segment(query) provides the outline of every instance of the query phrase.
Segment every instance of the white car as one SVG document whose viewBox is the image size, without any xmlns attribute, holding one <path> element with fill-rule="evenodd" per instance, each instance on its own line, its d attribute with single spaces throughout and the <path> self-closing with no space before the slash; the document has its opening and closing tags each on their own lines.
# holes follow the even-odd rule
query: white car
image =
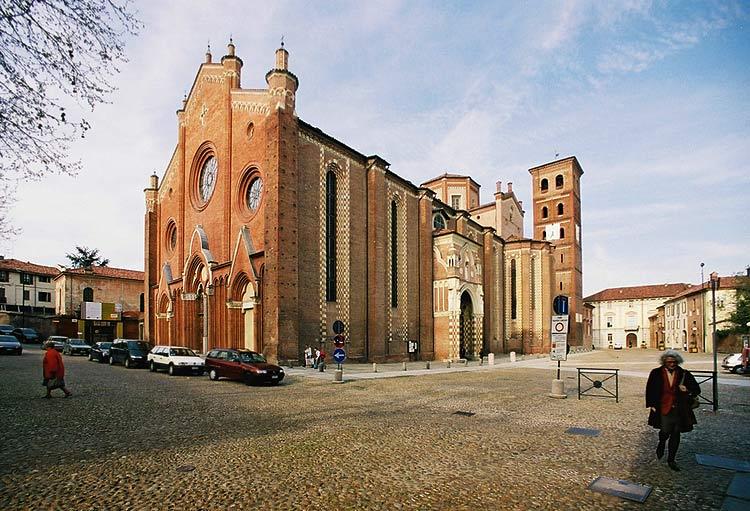
<svg viewBox="0 0 750 511">
<path fill-rule="evenodd" d="M 156 346 L 150 350 L 147 356 L 147 363 L 150 371 L 155 372 L 160 369 L 166 369 L 169 375 L 175 375 L 179 373 L 185 373 L 203 375 L 205 368 L 205 361 L 192 350 L 186 347 L 174 346 Z"/>
<path fill-rule="evenodd" d="M 742 357 L 741 353 L 735 353 L 726 356 L 723 360 L 721 364 L 722 368 L 731 372 L 732 373 L 738 373 L 742 366 Z"/>
</svg>

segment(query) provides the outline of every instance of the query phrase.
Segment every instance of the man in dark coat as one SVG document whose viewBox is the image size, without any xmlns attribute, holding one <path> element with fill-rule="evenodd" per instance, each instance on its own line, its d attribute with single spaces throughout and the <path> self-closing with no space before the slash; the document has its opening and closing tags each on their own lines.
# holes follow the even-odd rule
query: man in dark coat
<svg viewBox="0 0 750 511">
<path fill-rule="evenodd" d="M 656 451 L 657 459 L 663 458 L 666 444 L 668 448 L 667 462 L 670 468 L 675 471 L 680 470 L 675 461 L 681 433 L 692 431 L 693 427 L 697 422 L 691 406 L 692 397 L 700 394 L 700 387 L 691 373 L 679 366 L 684 362 L 682 356 L 676 350 L 667 350 L 660 356 L 661 366 L 654 369 L 650 372 L 646 387 L 646 407 L 651 408 L 647 424 L 659 430 L 659 439 Z"/>
</svg>

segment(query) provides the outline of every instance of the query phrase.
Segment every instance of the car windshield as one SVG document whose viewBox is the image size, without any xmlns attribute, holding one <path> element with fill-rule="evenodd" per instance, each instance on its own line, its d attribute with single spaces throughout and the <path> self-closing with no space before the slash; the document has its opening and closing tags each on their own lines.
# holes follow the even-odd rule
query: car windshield
<svg viewBox="0 0 750 511">
<path fill-rule="evenodd" d="M 103 349 L 108 349 L 111 347 L 112 343 L 110 342 L 101 342 L 100 344 L 99 342 L 99 347 Z"/>
<path fill-rule="evenodd" d="M 81 346 L 85 346 L 86 344 L 84 340 L 80 339 L 72 339 L 68 342 L 72 345 Z"/>
<path fill-rule="evenodd" d="M 240 361 L 247 363 L 265 363 L 266 360 L 261 354 L 253 352 L 240 352 Z"/>
<path fill-rule="evenodd" d="M 135 349 L 147 352 L 150 350 L 150 346 L 146 342 L 140 341 L 128 341 L 127 344 L 129 349 Z"/>
<path fill-rule="evenodd" d="M 172 356 L 198 356 L 191 349 L 183 348 L 171 348 L 169 351 L 169 355 Z"/>
<path fill-rule="evenodd" d="M 25 328 L 20 330 L 25 334 L 32 334 L 36 335 L 36 331 L 32 329 L 28 328 Z"/>
<path fill-rule="evenodd" d="M 0 342 L 17 342 L 17 341 L 16 337 L 7 335 L 0 335 Z"/>
</svg>

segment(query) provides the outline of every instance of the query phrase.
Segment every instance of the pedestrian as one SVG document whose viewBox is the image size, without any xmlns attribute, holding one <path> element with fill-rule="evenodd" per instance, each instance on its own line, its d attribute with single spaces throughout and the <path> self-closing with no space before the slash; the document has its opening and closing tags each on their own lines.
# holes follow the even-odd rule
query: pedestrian
<svg viewBox="0 0 750 511">
<path fill-rule="evenodd" d="M 313 365 L 313 369 L 317 369 L 318 367 L 319 360 L 321 351 L 317 348 L 316 347 L 314 354 Z"/>
<path fill-rule="evenodd" d="M 313 364 L 312 353 L 312 349 L 310 346 L 306 346 L 304 351 L 305 363 L 305 367 L 311 367 Z"/>
<path fill-rule="evenodd" d="M 325 370 L 325 359 L 326 355 L 323 348 L 321 346 L 321 349 L 316 351 L 318 351 L 318 356 L 317 360 L 318 368 L 320 372 L 324 372 Z"/>
<path fill-rule="evenodd" d="M 646 407 L 650 408 L 648 424 L 659 430 L 659 436 L 656 452 L 657 459 L 662 459 L 666 446 L 668 450 L 667 462 L 669 467 L 676 472 L 680 470 L 675 460 L 680 441 L 680 434 L 692 431 L 693 427 L 697 422 L 691 406 L 692 397 L 700 394 L 700 387 L 691 373 L 679 365 L 683 363 L 683 358 L 678 351 L 670 349 L 661 354 L 660 359 L 661 365 L 650 372 L 646 386 Z"/>
<path fill-rule="evenodd" d="M 63 360 L 61 355 L 54 347 L 54 342 L 47 342 L 45 345 L 45 352 L 43 360 L 43 383 L 46 388 L 46 393 L 45 398 L 51 398 L 51 391 L 58 388 L 63 390 L 66 398 L 73 394 L 66 388 L 64 378 L 65 372 Z"/>
</svg>

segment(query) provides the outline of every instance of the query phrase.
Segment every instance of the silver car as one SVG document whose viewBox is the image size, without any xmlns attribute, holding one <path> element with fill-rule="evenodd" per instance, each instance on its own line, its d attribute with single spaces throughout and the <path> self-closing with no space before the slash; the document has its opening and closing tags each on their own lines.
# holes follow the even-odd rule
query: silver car
<svg viewBox="0 0 750 511">
<path fill-rule="evenodd" d="M 723 360 L 721 364 L 722 368 L 732 373 L 738 373 L 742 367 L 742 357 L 741 353 L 735 353 L 726 356 Z"/>
</svg>

